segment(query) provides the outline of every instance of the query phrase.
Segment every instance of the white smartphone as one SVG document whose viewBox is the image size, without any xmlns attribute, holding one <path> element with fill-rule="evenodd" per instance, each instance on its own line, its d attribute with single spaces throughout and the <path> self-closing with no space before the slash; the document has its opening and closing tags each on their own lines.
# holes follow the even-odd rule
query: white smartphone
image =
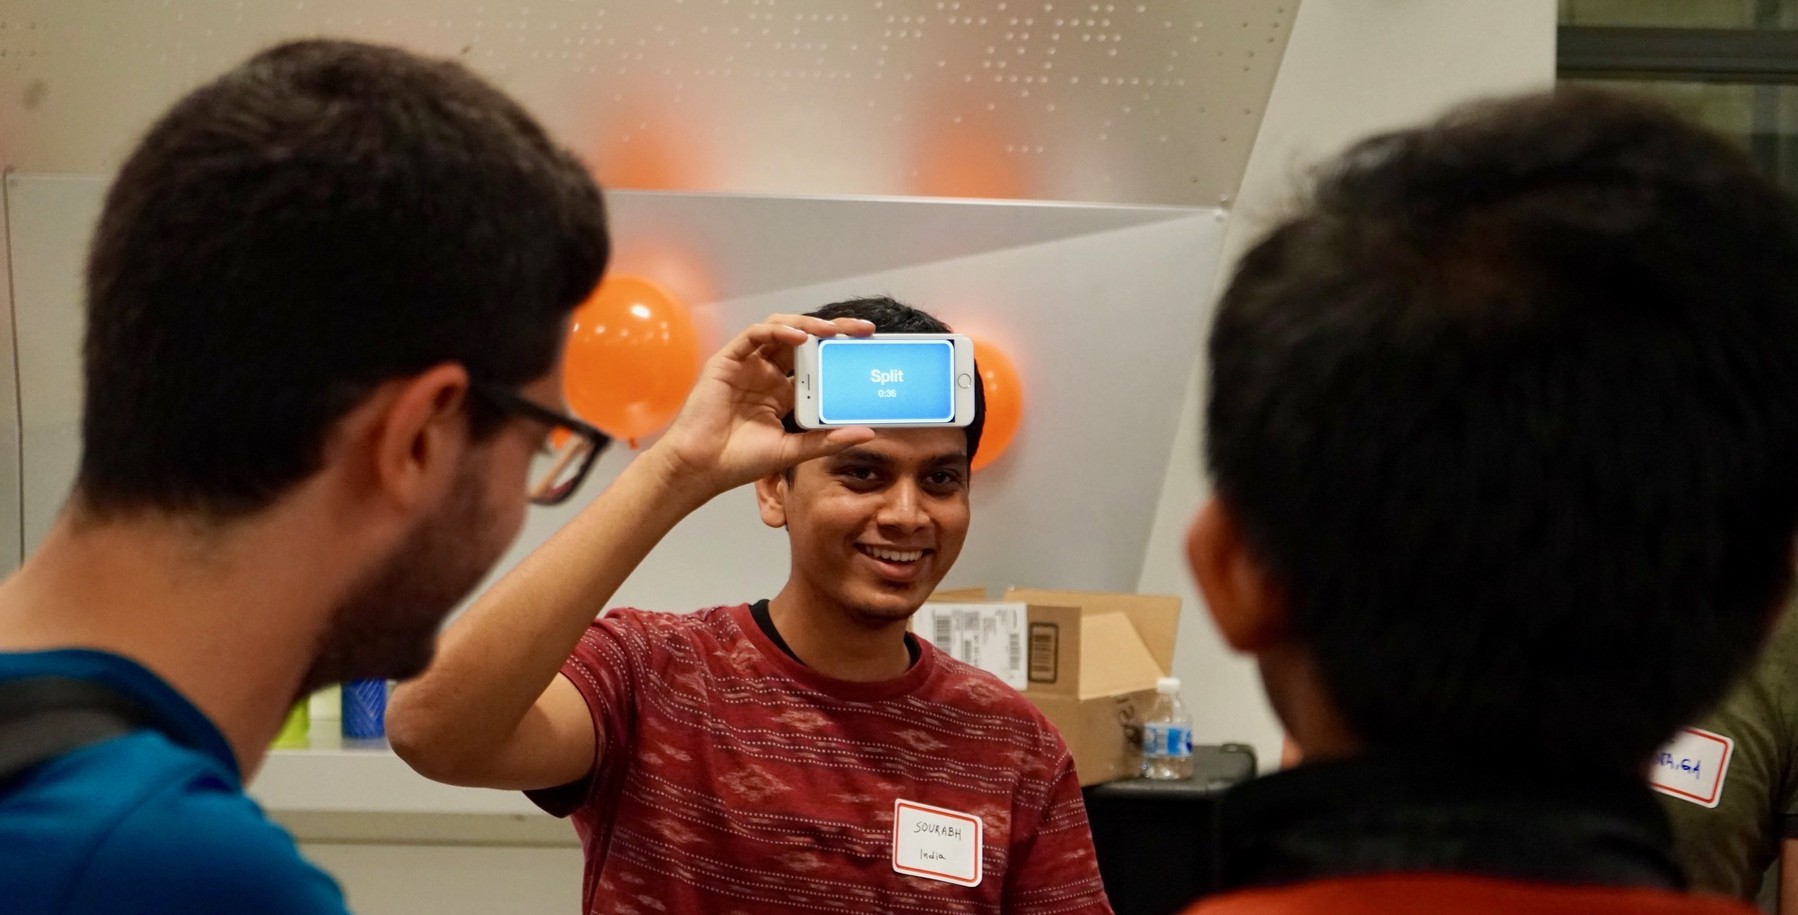
<svg viewBox="0 0 1798 915">
<path fill-rule="evenodd" d="M 973 419 L 975 407 L 973 341 L 958 334 L 876 334 L 869 337 L 812 337 L 795 349 L 795 420 L 801 428 L 813 429 L 840 426 L 901 427 L 966 427 Z"/>
</svg>

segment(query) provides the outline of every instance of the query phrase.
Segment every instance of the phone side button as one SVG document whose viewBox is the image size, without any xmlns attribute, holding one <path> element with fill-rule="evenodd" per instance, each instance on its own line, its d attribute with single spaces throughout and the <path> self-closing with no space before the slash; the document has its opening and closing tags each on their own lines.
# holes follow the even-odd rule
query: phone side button
<svg viewBox="0 0 1798 915">
<path fill-rule="evenodd" d="M 965 373 L 957 375 L 957 387 L 965 389 L 972 387 L 972 378 L 971 374 Z"/>
</svg>

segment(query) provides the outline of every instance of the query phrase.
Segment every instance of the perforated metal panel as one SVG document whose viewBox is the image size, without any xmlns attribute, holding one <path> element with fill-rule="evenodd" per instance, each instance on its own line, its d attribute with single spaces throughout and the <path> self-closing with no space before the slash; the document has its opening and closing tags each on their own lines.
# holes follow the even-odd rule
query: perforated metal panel
<svg viewBox="0 0 1798 915">
<path fill-rule="evenodd" d="M 353 36 L 461 58 L 524 100 L 563 140 L 587 156 L 608 186 L 766 193 L 962 196 L 1186 204 L 1225 203 L 1239 183 L 1298 0 L 1110 0 L 521 0 L 0 0 L 0 158 L 30 171 L 110 172 L 148 121 L 186 90 L 276 39 L 318 34 Z"/>
</svg>

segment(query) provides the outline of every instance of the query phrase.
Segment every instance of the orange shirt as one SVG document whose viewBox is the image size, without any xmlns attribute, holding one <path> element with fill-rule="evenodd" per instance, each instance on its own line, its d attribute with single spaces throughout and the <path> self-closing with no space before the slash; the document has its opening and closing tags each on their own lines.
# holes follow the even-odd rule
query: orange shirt
<svg viewBox="0 0 1798 915">
<path fill-rule="evenodd" d="M 1682 894 L 1665 890 L 1562 885 L 1447 874 L 1384 874 L 1312 880 L 1283 886 L 1251 889 L 1209 897 L 1186 911 L 1185 915 L 1411 915 L 1707 915 L 1756 915 L 1756 910 L 1734 900 L 1718 896 Z"/>
</svg>

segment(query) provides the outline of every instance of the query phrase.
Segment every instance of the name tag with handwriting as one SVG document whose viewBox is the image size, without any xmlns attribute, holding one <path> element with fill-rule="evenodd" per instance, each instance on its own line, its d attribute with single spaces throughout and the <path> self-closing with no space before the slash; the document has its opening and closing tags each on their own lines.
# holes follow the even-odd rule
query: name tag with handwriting
<svg viewBox="0 0 1798 915">
<path fill-rule="evenodd" d="M 1733 740 L 1727 736 L 1688 726 L 1683 729 L 1656 753 L 1649 772 L 1651 786 L 1658 792 L 1709 808 L 1715 808 L 1721 799 L 1730 758 L 1733 752 Z"/>
<path fill-rule="evenodd" d="M 982 881 L 984 829 L 982 819 L 973 815 L 901 799 L 895 801 L 892 865 L 895 872 L 970 887 L 978 886 Z"/>
</svg>

